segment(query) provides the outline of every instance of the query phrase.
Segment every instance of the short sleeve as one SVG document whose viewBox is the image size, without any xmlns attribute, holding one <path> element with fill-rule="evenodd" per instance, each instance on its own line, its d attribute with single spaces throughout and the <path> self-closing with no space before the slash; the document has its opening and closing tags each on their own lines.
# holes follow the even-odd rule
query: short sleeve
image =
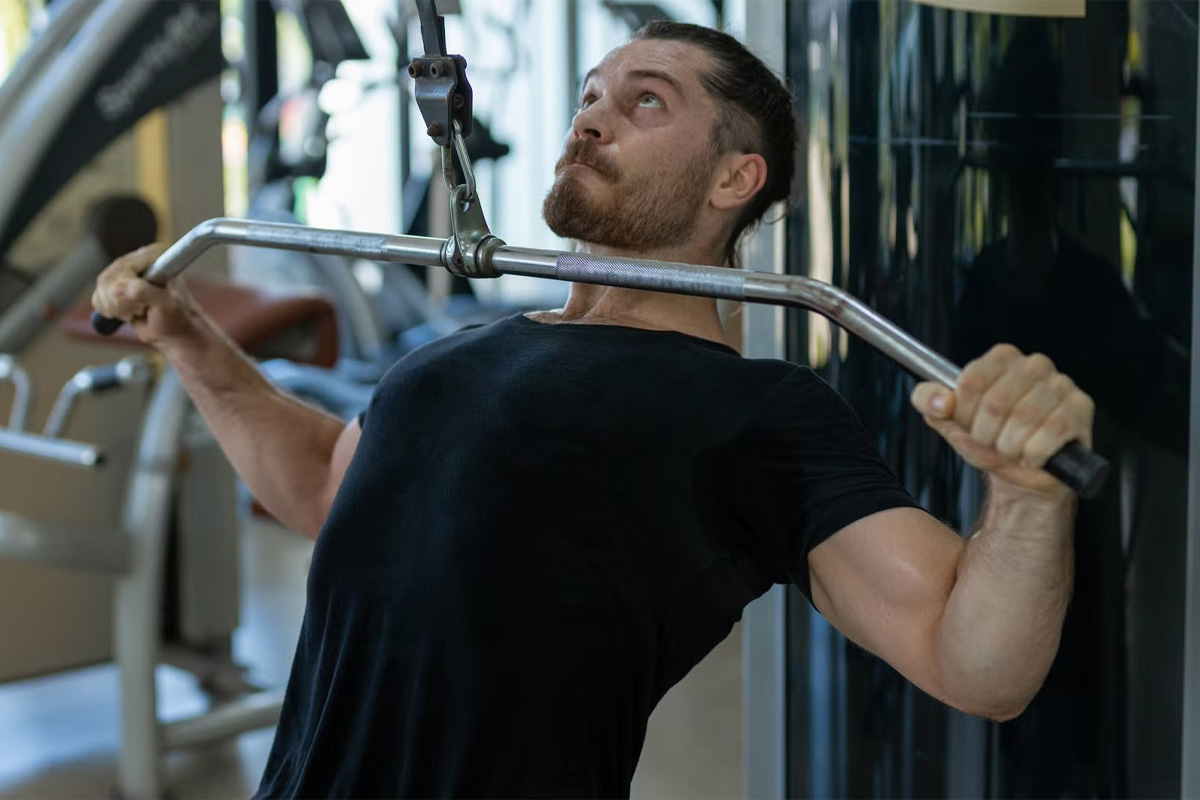
<svg viewBox="0 0 1200 800">
<path fill-rule="evenodd" d="M 756 566 L 777 583 L 793 583 L 811 599 L 807 558 L 811 550 L 847 525 L 877 512 L 898 507 L 918 507 L 881 457 L 857 417 L 836 391 L 808 368 L 798 367 L 770 392 L 753 413 L 739 438 L 723 456 L 725 480 L 721 482 L 723 500 L 742 536 L 747 537 L 750 555 Z"/>
</svg>

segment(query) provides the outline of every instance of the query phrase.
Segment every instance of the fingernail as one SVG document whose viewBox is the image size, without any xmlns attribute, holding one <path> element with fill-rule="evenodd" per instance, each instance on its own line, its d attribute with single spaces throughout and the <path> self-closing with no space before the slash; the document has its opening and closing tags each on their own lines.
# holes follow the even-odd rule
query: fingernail
<svg viewBox="0 0 1200 800">
<path fill-rule="evenodd" d="M 935 394 L 930 401 L 930 406 L 934 413 L 940 416 L 944 414 L 946 410 L 947 402 L 946 398 L 944 394 Z"/>
</svg>

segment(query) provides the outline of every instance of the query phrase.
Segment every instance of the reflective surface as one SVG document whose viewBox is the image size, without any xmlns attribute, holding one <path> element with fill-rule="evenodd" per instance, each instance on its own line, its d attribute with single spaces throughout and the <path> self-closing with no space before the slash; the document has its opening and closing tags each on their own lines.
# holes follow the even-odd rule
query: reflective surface
<svg viewBox="0 0 1200 800">
<path fill-rule="evenodd" d="M 997 725 L 950 712 L 833 632 L 795 596 L 789 612 L 790 793 L 795 796 L 1179 797 L 1189 367 L 1196 104 L 1197 3 L 1154 0 L 1089 3 L 1084 20 L 1046 20 L 948 11 L 901 0 L 817 0 L 789 3 L 789 75 L 808 114 L 807 193 L 792 214 L 791 265 L 844 288 L 961 365 L 1000 341 L 1047 354 L 1097 401 L 1096 449 L 1112 461 L 1115 471 L 1102 496 L 1081 505 L 1076 532 L 1076 587 L 1058 658 L 1039 696 L 1020 719 Z M 982 482 L 908 408 L 912 379 L 895 365 L 818 318 L 796 313 L 790 321 L 790 357 L 816 367 L 850 401 L 905 485 L 929 511 L 963 532 L 971 530 L 983 496 Z"/>
</svg>

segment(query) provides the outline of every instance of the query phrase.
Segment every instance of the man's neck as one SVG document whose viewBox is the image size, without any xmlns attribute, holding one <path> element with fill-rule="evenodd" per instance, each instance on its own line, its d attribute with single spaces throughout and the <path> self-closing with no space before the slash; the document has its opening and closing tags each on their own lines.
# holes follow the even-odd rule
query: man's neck
<svg viewBox="0 0 1200 800">
<path fill-rule="evenodd" d="M 537 316 L 538 320 L 550 322 L 609 324 L 660 330 L 672 330 L 726 344 L 731 344 L 722 326 L 715 299 L 588 284 L 572 284 L 569 299 L 563 309 Z M 723 265 L 723 258 L 717 253 L 680 247 L 651 251 L 647 250 L 633 251 L 602 247 L 581 243 L 577 251 L 595 255 L 718 266 Z"/>
</svg>

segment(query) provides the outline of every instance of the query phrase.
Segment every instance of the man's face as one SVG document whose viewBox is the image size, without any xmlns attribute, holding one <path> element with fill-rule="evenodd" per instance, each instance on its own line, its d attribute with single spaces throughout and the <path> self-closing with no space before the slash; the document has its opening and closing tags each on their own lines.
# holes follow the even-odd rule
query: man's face
<svg viewBox="0 0 1200 800">
<path fill-rule="evenodd" d="M 556 169 L 556 178 L 542 209 L 547 224 L 558 236 L 617 249 L 650 250 L 674 246 L 689 239 L 707 202 L 716 156 L 712 141 L 717 108 L 696 77 L 710 68 L 709 56 L 694 46 L 673 41 L 641 40 L 612 51 L 589 75 L 583 88 L 581 102 Z"/>
</svg>

